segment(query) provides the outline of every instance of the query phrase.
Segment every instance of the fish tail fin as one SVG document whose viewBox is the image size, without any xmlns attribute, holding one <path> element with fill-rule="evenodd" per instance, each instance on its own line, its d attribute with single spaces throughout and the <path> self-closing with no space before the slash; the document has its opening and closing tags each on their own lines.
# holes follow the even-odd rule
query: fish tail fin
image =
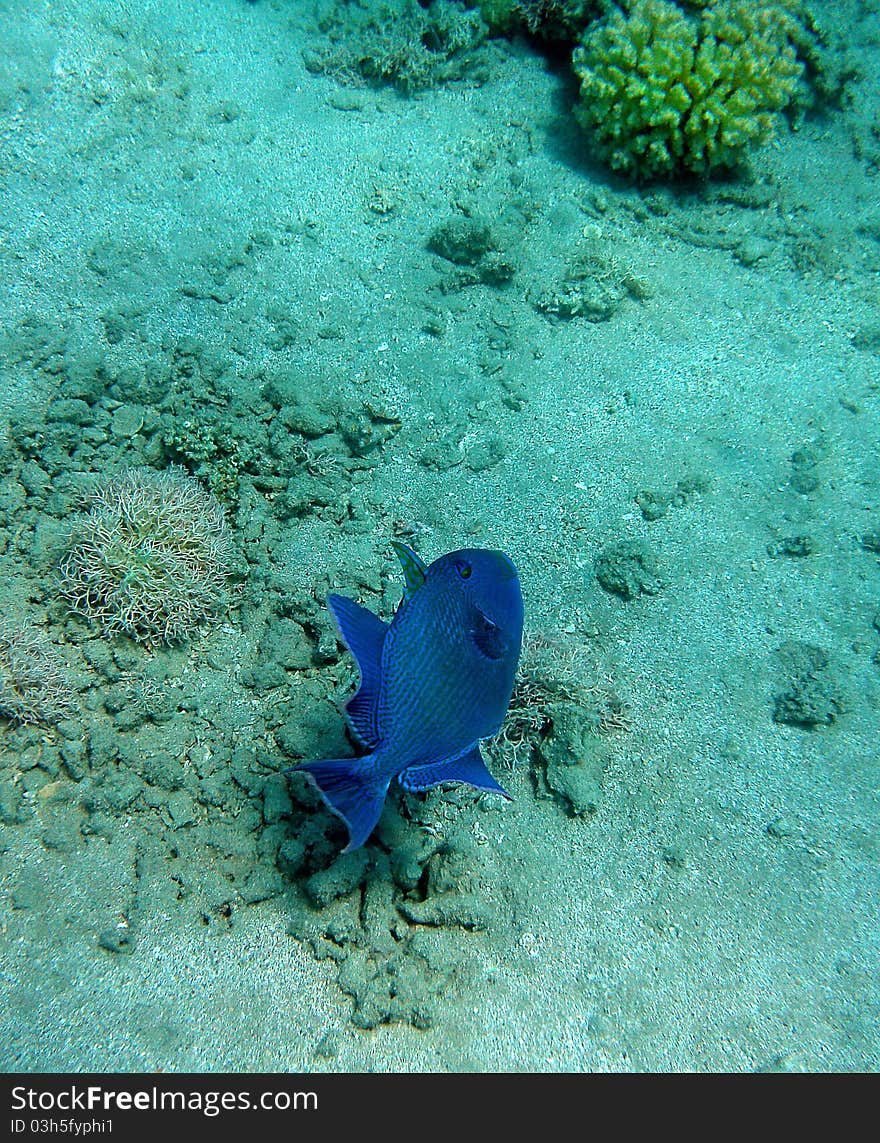
<svg viewBox="0 0 880 1143">
<path fill-rule="evenodd" d="M 369 765 L 371 759 L 370 755 L 358 758 L 326 760 L 301 764 L 291 768 L 286 773 L 305 773 L 314 783 L 329 809 L 343 821 L 349 832 L 349 841 L 343 852 L 347 853 L 360 847 L 366 842 L 379 820 L 384 804 L 389 782 L 376 778 Z"/>
</svg>

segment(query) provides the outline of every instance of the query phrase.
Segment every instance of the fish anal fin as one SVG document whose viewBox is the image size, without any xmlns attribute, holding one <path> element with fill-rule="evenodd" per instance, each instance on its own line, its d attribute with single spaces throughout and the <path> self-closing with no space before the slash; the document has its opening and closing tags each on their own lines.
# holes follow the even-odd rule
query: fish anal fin
<svg viewBox="0 0 880 1143">
<path fill-rule="evenodd" d="M 475 743 L 461 755 L 451 759 L 446 759 L 440 762 L 408 767 L 398 775 L 398 781 L 407 790 L 413 792 L 422 792 L 444 782 L 453 782 L 466 783 L 478 789 L 496 793 L 510 800 L 510 796 L 489 772 L 481 756 L 479 745 Z"/>
</svg>

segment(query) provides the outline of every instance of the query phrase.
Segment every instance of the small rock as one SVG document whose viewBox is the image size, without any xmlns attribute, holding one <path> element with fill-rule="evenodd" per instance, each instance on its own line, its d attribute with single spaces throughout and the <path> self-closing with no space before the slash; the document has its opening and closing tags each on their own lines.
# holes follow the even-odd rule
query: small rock
<svg viewBox="0 0 880 1143">
<path fill-rule="evenodd" d="M 364 849 L 358 849 L 351 853 L 342 855 L 329 868 L 313 874 L 304 884 L 305 891 L 311 902 L 316 908 L 323 908 L 333 901 L 353 891 L 363 882 L 368 866 L 368 857 Z"/>
<path fill-rule="evenodd" d="M 14 909 L 23 910 L 38 910 L 44 907 L 50 895 L 50 890 L 46 880 L 37 869 L 26 868 L 20 874 L 12 890 L 11 897 L 11 902 Z"/>
<path fill-rule="evenodd" d="M 258 866 L 248 874 L 243 884 L 238 887 L 243 901 L 247 904 L 251 904 L 266 900 L 283 892 L 285 886 L 283 880 L 277 871 L 262 866 Z"/>
<path fill-rule="evenodd" d="M 134 945 L 134 934 L 131 928 L 126 924 L 121 924 L 116 926 L 107 928 L 101 931 L 98 936 L 98 946 L 109 952 L 118 953 L 129 953 L 133 951 Z"/>
<path fill-rule="evenodd" d="M 457 265 L 476 266 L 480 260 L 493 246 L 490 228 L 486 223 L 476 219 L 462 216 L 449 219 L 434 230 L 428 240 L 427 246 L 430 251 Z"/>
<path fill-rule="evenodd" d="M 783 538 L 777 542 L 767 546 L 768 554 L 773 558 L 802 558 L 813 554 L 817 551 L 815 542 L 807 533 Z"/>
<path fill-rule="evenodd" d="M 265 784 L 263 792 L 263 815 L 264 821 L 268 826 L 291 814 L 293 808 L 287 787 L 287 778 L 282 774 L 269 776 Z"/>
<path fill-rule="evenodd" d="M 642 594 L 657 595 L 666 584 L 660 573 L 658 559 L 650 547 L 643 541 L 633 540 L 608 545 L 600 554 L 595 565 L 596 578 L 604 590 L 625 600 L 631 600 Z"/>
<path fill-rule="evenodd" d="M 844 710 L 841 686 L 833 670 L 828 653 L 823 649 L 800 641 L 790 641 L 780 646 L 777 653 L 784 675 L 784 689 L 775 697 L 774 722 L 804 727 L 833 724 Z"/>
<path fill-rule="evenodd" d="M 334 1060 L 338 1055 L 340 1047 L 340 1037 L 338 1032 L 332 1031 L 328 1031 L 323 1035 L 314 1048 L 314 1055 L 325 1060 Z"/>
<path fill-rule="evenodd" d="M 174 829 L 193 823 L 195 819 L 194 805 L 192 797 L 185 790 L 177 790 L 170 795 L 167 802 L 167 809 Z"/>
</svg>

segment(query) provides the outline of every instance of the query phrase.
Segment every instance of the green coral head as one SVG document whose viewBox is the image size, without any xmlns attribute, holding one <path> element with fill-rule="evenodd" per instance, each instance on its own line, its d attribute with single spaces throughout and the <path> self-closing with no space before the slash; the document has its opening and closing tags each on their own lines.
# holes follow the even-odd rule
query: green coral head
<svg viewBox="0 0 880 1143">
<path fill-rule="evenodd" d="M 627 14 L 619 10 L 588 30 L 573 55 L 573 67 L 582 87 L 575 115 L 603 159 L 614 169 L 639 179 L 672 178 L 688 174 L 706 175 L 719 170 L 733 170 L 743 164 L 751 149 L 773 137 L 775 113 L 784 109 L 794 97 L 802 71 L 778 3 L 719 0 L 692 18 L 668 0 L 635 0 Z"/>
</svg>

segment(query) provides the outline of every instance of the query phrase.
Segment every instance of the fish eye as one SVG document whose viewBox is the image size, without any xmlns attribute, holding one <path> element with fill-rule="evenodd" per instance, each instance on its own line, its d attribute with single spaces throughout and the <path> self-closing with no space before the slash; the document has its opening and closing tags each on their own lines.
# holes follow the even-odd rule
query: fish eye
<svg viewBox="0 0 880 1143">
<path fill-rule="evenodd" d="M 472 568 L 470 564 L 462 561 L 456 563 L 456 568 L 460 577 L 463 579 L 469 579 L 472 573 Z"/>
</svg>

